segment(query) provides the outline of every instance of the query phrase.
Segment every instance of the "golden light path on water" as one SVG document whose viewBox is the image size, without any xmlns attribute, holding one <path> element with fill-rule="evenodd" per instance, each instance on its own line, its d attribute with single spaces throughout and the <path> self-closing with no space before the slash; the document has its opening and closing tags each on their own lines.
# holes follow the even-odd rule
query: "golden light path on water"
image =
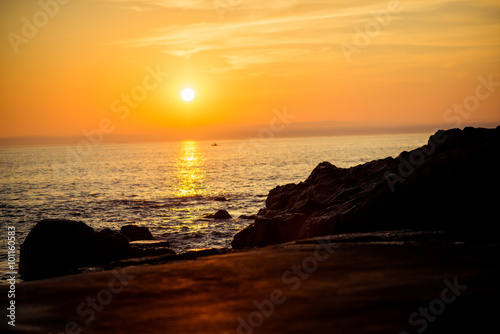
<svg viewBox="0 0 500 334">
<path fill-rule="evenodd" d="M 206 172 L 204 167 L 205 161 L 203 154 L 200 149 L 198 142 L 194 141 L 182 141 L 177 157 L 177 160 L 175 166 L 175 172 L 176 184 L 174 188 L 174 195 L 178 197 L 203 196 L 207 195 L 204 183 L 206 175 Z"/>
</svg>

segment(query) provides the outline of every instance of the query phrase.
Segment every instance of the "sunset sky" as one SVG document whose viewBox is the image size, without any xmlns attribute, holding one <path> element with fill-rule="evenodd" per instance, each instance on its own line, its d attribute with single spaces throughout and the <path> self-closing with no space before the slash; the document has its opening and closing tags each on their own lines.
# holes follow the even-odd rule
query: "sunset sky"
<svg viewBox="0 0 500 334">
<path fill-rule="evenodd" d="M 110 129 L 108 138 L 137 138 L 142 140 L 199 139 L 218 139 L 242 136 L 274 123 L 274 129 L 313 132 L 315 128 L 354 129 L 440 125 L 444 128 L 500 124 L 500 1 L 438 1 L 274 0 L 143 0 L 25 0 L 0 2 L 2 40 L 0 44 L 2 77 L 0 84 L 0 139 L 27 137 L 36 142 L 41 137 L 81 138 L 83 132 L 98 129 L 103 120 Z M 190 86 L 197 96 L 190 102 L 181 100 L 181 90 Z M 276 114 L 285 111 L 289 116 L 284 124 Z M 453 106 L 463 104 L 468 108 L 459 112 Z"/>
</svg>

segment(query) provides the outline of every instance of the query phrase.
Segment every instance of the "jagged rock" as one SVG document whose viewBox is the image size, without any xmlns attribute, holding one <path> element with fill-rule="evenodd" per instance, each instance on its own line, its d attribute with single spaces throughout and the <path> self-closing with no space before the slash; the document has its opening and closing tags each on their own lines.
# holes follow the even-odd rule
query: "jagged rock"
<svg viewBox="0 0 500 334">
<path fill-rule="evenodd" d="M 129 240 L 131 241 L 142 240 L 155 240 L 148 228 L 131 224 L 130 225 L 126 225 L 121 227 L 120 232 L 122 234 Z"/>
<path fill-rule="evenodd" d="M 339 168 L 327 162 L 320 163 L 304 182 L 277 187 L 269 192 L 265 208 L 260 210 L 253 224 L 236 234 L 232 242 L 233 248 L 260 246 L 337 233 L 384 230 L 388 229 L 445 230 L 471 236 L 479 234 L 487 238 L 492 228 L 492 217 L 498 217 L 496 207 L 499 201 L 500 174 L 500 127 L 493 129 L 473 128 L 440 130 L 429 138 L 428 144 L 409 152 L 403 152 L 395 159 L 390 157 L 349 168 Z"/>
<path fill-rule="evenodd" d="M 221 219 L 229 219 L 233 217 L 225 210 L 218 210 L 215 214 L 211 214 L 206 216 L 206 218 Z"/>
</svg>

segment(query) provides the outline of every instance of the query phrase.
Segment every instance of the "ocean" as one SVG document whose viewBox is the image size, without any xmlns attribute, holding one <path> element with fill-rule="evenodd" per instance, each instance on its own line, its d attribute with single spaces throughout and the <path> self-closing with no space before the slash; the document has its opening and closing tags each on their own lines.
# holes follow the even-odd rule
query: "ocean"
<svg viewBox="0 0 500 334">
<path fill-rule="evenodd" d="M 170 241 L 172 249 L 178 252 L 209 247 L 229 247 L 234 234 L 253 222 L 239 217 L 243 215 L 254 215 L 264 206 L 268 192 L 276 186 L 304 181 L 319 163 L 327 161 L 339 167 L 349 167 L 390 156 L 395 157 L 402 151 L 416 148 L 426 143 L 430 134 L 402 134 L 398 135 L 380 135 L 238 140 L 219 141 L 215 147 L 209 141 L 198 141 L 106 144 L 86 147 L 69 146 L 43 147 L 0 148 L 0 205 L 1 217 L 0 276 L 5 277 L 7 270 L 7 226 L 15 226 L 18 248 L 32 227 L 41 219 L 60 218 L 83 221 L 97 230 L 108 228 L 119 230 L 121 226 L 132 223 L 148 227 L 156 238 Z M 204 217 L 221 209 L 227 210 L 233 218 L 219 221 Z M 222 195 L 227 201 L 215 200 Z"/>
</svg>

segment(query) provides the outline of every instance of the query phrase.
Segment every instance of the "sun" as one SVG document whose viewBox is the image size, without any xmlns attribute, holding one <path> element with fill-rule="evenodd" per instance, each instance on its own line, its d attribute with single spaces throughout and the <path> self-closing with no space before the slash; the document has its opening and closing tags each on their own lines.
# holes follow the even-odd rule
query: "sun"
<svg viewBox="0 0 500 334">
<path fill-rule="evenodd" d="M 195 93 L 193 89 L 189 88 L 184 88 L 181 93 L 181 97 L 184 101 L 188 102 L 193 100 L 195 96 Z"/>
</svg>

